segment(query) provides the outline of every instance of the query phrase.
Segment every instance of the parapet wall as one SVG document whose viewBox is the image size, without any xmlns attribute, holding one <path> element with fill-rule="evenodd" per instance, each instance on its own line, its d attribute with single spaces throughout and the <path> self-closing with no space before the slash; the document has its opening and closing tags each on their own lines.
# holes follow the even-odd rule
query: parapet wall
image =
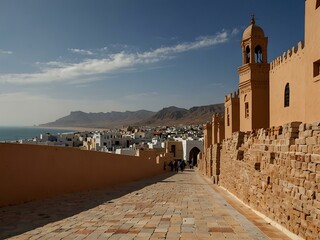
<svg viewBox="0 0 320 240">
<path fill-rule="evenodd" d="M 75 148 L 61 147 L 54 147 L 4 143 L 0 143 L 0 206 L 22 203 L 28 201 L 45 198 L 56 195 L 73 192 L 105 188 L 128 182 L 137 180 L 159 174 L 163 172 L 164 161 L 170 162 L 171 154 L 166 154 L 157 155 L 152 151 L 142 152 L 140 157 L 81 150 Z"/>
<path fill-rule="evenodd" d="M 270 70 L 272 70 L 276 69 L 276 68 L 281 66 L 291 59 L 292 58 L 299 56 L 301 54 L 303 54 L 304 47 L 304 43 L 305 42 L 301 41 L 296 45 L 298 46 L 293 46 L 292 49 L 290 49 L 285 52 L 280 56 L 278 57 L 270 63 Z"/>
<path fill-rule="evenodd" d="M 246 133 L 234 133 L 231 139 L 225 140 L 222 145 L 220 160 L 220 169 L 219 184 L 235 195 L 245 203 L 278 223 L 297 235 L 307 239 L 320 239 L 320 123 L 308 124 L 301 124 L 297 121 L 280 127 L 266 130 L 261 129 L 256 132 Z"/>
</svg>

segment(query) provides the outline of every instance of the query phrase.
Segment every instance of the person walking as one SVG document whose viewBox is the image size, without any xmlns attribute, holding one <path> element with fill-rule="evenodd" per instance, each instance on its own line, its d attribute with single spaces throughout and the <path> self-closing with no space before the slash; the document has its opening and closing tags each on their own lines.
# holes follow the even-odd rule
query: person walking
<svg viewBox="0 0 320 240">
<path fill-rule="evenodd" d="M 180 166 L 181 172 L 183 172 L 185 167 L 185 161 L 183 160 L 180 161 Z"/>
<path fill-rule="evenodd" d="M 171 160 L 168 165 L 169 165 L 171 173 L 172 171 L 173 173 L 174 168 L 174 164 L 172 160 Z"/>
<path fill-rule="evenodd" d="M 175 160 L 174 163 L 175 172 L 178 172 L 179 170 L 179 164 L 177 160 Z"/>
</svg>

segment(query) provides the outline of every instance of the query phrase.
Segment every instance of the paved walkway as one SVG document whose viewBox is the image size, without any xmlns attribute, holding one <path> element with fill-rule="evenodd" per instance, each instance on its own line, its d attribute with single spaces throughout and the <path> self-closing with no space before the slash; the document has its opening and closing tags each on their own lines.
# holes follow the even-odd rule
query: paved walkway
<svg viewBox="0 0 320 240">
<path fill-rule="evenodd" d="M 0 239 L 65 239 L 139 239 L 143 240 L 150 239 L 251 239 L 290 239 L 270 225 L 266 223 L 236 201 L 227 196 L 227 201 L 221 196 L 226 194 L 216 190 L 194 171 L 186 171 L 174 175 L 168 174 L 150 179 L 132 183 L 113 190 L 90 192 L 66 195 L 46 200 L 38 201 L 10 207 L 0 208 Z M 248 219 L 243 215 L 247 215 Z"/>
</svg>

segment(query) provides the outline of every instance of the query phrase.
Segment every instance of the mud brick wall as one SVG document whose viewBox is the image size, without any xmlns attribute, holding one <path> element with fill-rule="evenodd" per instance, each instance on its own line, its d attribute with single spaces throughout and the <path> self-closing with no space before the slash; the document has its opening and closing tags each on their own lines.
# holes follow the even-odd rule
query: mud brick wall
<svg viewBox="0 0 320 240">
<path fill-rule="evenodd" d="M 248 205 L 280 224 L 292 232 L 306 239 L 320 239 L 320 123 L 306 124 L 298 122 L 294 122 L 275 128 L 267 129 L 261 129 L 255 132 L 245 133 L 238 132 L 233 134 L 231 139 L 223 141 L 220 157 L 220 177 L 219 184 L 227 189 Z"/>
</svg>

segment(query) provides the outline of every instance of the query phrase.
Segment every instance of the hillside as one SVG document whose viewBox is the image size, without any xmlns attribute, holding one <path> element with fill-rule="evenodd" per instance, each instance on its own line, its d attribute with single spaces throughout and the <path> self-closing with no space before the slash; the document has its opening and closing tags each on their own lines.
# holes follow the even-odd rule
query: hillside
<svg viewBox="0 0 320 240">
<path fill-rule="evenodd" d="M 156 113 L 144 110 L 135 111 L 117 112 L 114 111 L 105 113 L 99 112 L 101 113 L 87 113 L 80 111 L 75 111 L 70 113 L 69 115 L 56 120 L 56 121 L 39 125 L 42 127 L 74 127 L 107 128 L 116 128 L 129 125 L 132 123 L 138 122 L 150 117 Z"/>
<path fill-rule="evenodd" d="M 173 106 L 165 108 L 157 112 L 154 112 L 145 110 L 121 112 L 93 113 L 87 113 L 80 111 L 71 112 L 69 115 L 56 120 L 56 121 L 39 125 L 42 127 L 74 127 L 107 128 L 117 128 L 132 125 L 139 126 L 150 125 L 148 126 L 167 125 L 192 124 L 202 124 L 208 121 L 210 121 L 213 113 L 224 113 L 224 104 L 220 104 L 217 104 L 205 106 L 193 107 L 189 109 L 180 108 Z"/>
<path fill-rule="evenodd" d="M 139 123 L 141 125 L 172 125 L 187 124 L 185 125 L 194 124 L 202 124 L 206 122 L 211 120 L 213 113 L 224 113 L 224 104 L 222 103 L 220 104 L 209 105 L 205 106 L 193 107 L 188 110 L 183 108 L 178 108 L 173 106 L 164 108 L 148 119 Z"/>
</svg>

